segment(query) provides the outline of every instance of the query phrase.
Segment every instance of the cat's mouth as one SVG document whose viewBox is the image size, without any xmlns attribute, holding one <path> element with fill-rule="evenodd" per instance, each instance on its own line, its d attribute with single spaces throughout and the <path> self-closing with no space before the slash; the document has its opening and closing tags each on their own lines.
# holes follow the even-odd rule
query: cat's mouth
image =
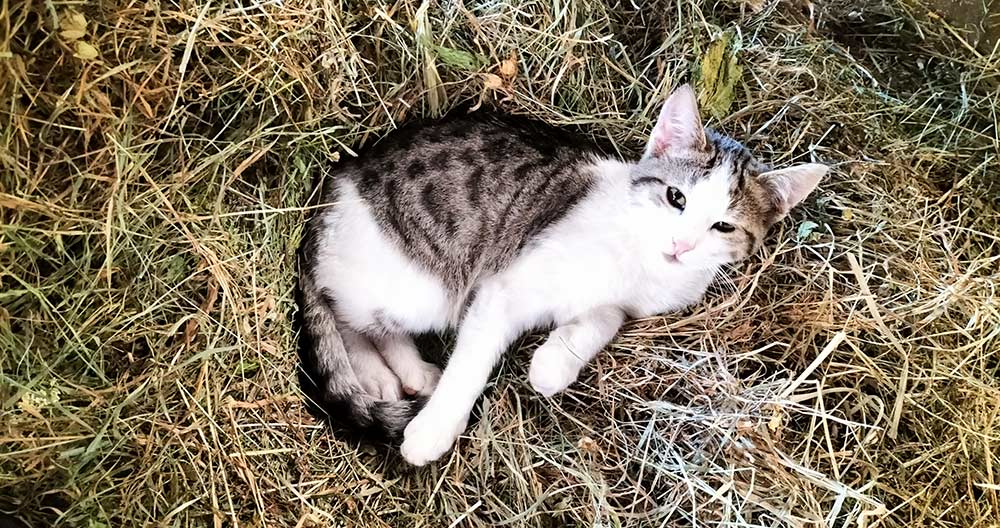
<svg viewBox="0 0 1000 528">
<path fill-rule="evenodd" d="M 675 255 L 666 253 L 663 253 L 663 257 L 667 262 L 672 264 L 676 264 L 680 263 L 679 259 Z"/>
</svg>

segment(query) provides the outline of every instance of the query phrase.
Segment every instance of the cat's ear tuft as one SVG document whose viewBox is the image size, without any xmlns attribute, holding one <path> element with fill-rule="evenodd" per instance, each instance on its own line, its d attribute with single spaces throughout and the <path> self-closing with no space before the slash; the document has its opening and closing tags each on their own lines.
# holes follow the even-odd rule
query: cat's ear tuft
<svg viewBox="0 0 1000 528">
<path fill-rule="evenodd" d="M 706 147 L 706 140 L 704 130 L 698 109 L 696 96 L 690 85 L 685 84 L 675 90 L 667 100 L 662 108 L 657 121 L 651 133 L 643 158 L 669 156 L 686 157 L 695 151 L 703 151 Z"/>
<path fill-rule="evenodd" d="M 774 193 L 780 212 L 780 217 L 784 217 L 794 207 L 804 199 L 812 192 L 829 169 L 825 164 L 808 163 L 762 173 L 759 177 Z"/>
</svg>

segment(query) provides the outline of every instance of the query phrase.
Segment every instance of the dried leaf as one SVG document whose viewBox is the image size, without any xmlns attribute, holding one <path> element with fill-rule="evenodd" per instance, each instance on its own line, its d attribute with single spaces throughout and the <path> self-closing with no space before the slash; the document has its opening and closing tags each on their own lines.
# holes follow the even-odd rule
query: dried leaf
<svg viewBox="0 0 1000 528">
<path fill-rule="evenodd" d="M 65 40 L 73 41 L 84 37 L 86 34 L 87 21 L 83 14 L 73 10 L 65 10 L 60 18 L 59 25 L 61 31 L 60 34 Z"/>
<path fill-rule="evenodd" d="M 596 441 L 588 436 L 584 436 L 579 439 L 577 446 L 578 449 L 584 452 L 595 454 L 599 452 L 600 448 Z"/>
<path fill-rule="evenodd" d="M 849 208 L 844 208 L 841 213 L 841 217 L 843 220 L 848 221 L 852 220 L 854 215 L 853 210 Z"/>
<path fill-rule="evenodd" d="M 26 398 L 22 398 L 22 399 L 18 401 L 18 407 L 23 411 L 40 420 L 45 420 L 39 409 L 33 402 Z"/>
<path fill-rule="evenodd" d="M 732 35 L 727 32 L 710 44 L 709 48 L 701 58 L 699 72 L 699 96 L 700 102 L 715 118 L 721 118 L 727 115 L 735 97 L 735 89 L 742 75 L 742 68 L 738 61 L 736 51 L 732 45 Z"/>
<path fill-rule="evenodd" d="M 501 89 L 503 86 L 503 81 L 498 75 L 488 73 L 483 75 L 483 80 L 484 88 L 491 89 Z"/>
<path fill-rule="evenodd" d="M 75 57 L 85 60 L 91 60 L 97 58 L 99 54 L 97 49 L 90 44 L 81 40 L 75 41 Z"/>
<path fill-rule="evenodd" d="M 84 37 L 86 34 L 85 30 L 75 30 L 65 30 L 60 32 L 60 36 L 65 40 L 70 41 L 74 41 Z"/>
<path fill-rule="evenodd" d="M 782 428 L 783 422 L 783 415 L 778 409 L 774 409 L 771 417 L 768 423 L 768 427 L 772 432 L 776 432 Z"/>
<path fill-rule="evenodd" d="M 517 73 L 517 64 L 516 55 L 512 52 L 509 58 L 501 62 L 500 67 L 500 74 L 504 77 L 509 79 L 514 77 Z"/>
</svg>

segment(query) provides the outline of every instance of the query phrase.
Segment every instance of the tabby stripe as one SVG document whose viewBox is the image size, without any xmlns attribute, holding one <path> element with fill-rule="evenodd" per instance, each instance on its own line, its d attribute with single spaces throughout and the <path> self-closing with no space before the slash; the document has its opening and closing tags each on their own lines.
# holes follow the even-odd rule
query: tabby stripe
<svg viewBox="0 0 1000 528">
<path fill-rule="evenodd" d="M 526 187 L 519 187 L 513 194 L 501 214 L 494 230 L 494 235 L 498 236 L 505 230 L 507 222 L 515 204 L 519 199 L 521 195 L 524 191 Z"/>
<path fill-rule="evenodd" d="M 425 211 L 434 221 L 439 226 L 443 226 L 449 237 L 455 236 L 458 228 L 453 212 L 447 210 L 446 204 L 438 201 L 433 182 L 428 182 L 423 188 L 421 192 L 421 202 Z"/>
<path fill-rule="evenodd" d="M 433 182 L 427 182 L 421 190 L 421 203 L 426 213 L 438 224 L 442 224 L 443 220 L 441 214 L 445 212 L 443 206 L 436 201 L 435 192 L 435 188 Z"/>
<path fill-rule="evenodd" d="M 662 179 L 655 177 L 646 176 L 642 177 L 636 179 L 632 181 L 632 185 L 636 186 L 653 183 L 664 185 L 666 183 Z"/>
<path fill-rule="evenodd" d="M 737 183 L 736 188 L 737 192 L 742 192 L 745 185 L 746 168 L 750 158 L 747 151 L 740 151 L 739 166 L 735 171 L 737 178 Z"/>
<path fill-rule="evenodd" d="M 407 168 L 407 176 L 411 179 L 417 179 L 423 176 L 426 172 L 426 165 L 422 160 L 418 159 L 411 162 Z"/>
<path fill-rule="evenodd" d="M 718 146 L 714 146 L 713 150 L 712 155 L 706 166 L 709 170 L 717 165 L 721 150 Z"/>
<path fill-rule="evenodd" d="M 381 180 L 381 176 L 379 172 L 373 169 L 366 169 L 361 172 L 359 187 L 364 193 L 369 193 L 374 190 Z"/>
<path fill-rule="evenodd" d="M 396 181 L 391 179 L 385 183 L 385 192 L 388 199 L 388 204 L 387 218 L 392 228 L 402 240 L 407 247 L 413 247 L 413 242 L 403 225 L 406 220 L 402 217 L 399 205 L 396 200 Z"/>
<path fill-rule="evenodd" d="M 429 234 L 428 230 L 422 228 L 414 223 L 411 224 L 423 239 L 426 245 L 437 259 L 442 255 L 442 248 L 434 241 L 434 237 Z"/>
<path fill-rule="evenodd" d="M 748 248 L 747 253 L 748 255 L 752 253 L 756 244 L 756 236 L 751 232 L 745 228 L 741 227 L 746 236 L 748 243 Z"/>
<path fill-rule="evenodd" d="M 480 202 L 479 196 L 482 190 L 482 180 L 485 170 L 482 166 L 477 166 L 466 182 L 467 201 L 474 206 L 478 206 Z"/>
<path fill-rule="evenodd" d="M 440 171 L 446 169 L 450 161 L 450 155 L 447 151 L 443 150 L 436 154 L 431 158 L 430 162 L 434 170 Z"/>
<path fill-rule="evenodd" d="M 509 220 L 510 215 L 519 201 L 522 195 L 529 188 L 525 186 L 519 186 L 510 199 L 499 218 L 494 233 L 497 236 L 504 231 Z M 533 175 L 537 166 L 543 167 L 548 165 L 552 162 L 543 159 L 525 163 L 517 167 L 514 172 L 515 176 L 527 175 L 528 176 Z M 541 180 L 544 186 L 551 178 Z M 532 195 L 538 195 L 537 189 L 532 189 Z M 535 178 L 536 182 L 539 178 Z"/>
</svg>

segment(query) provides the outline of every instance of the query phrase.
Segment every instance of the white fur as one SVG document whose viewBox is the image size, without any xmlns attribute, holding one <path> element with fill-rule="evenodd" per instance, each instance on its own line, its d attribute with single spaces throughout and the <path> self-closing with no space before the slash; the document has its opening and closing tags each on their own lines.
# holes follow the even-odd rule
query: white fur
<svg viewBox="0 0 1000 528">
<path fill-rule="evenodd" d="M 380 400 L 393 401 L 402 399 L 402 389 L 400 380 L 390 368 L 368 338 L 350 329 L 344 328 L 341 333 L 345 348 L 350 351 L 348 358 L 351 366 L 365 391 L 370 395 Z"/>
<path fill-rule="evenodd" d="M 436 386 L 441 375 L 441 371 L 436 365 L 423 361 L 417 348 L 410 336 L 397 334 L 375 338 L 378 349 L 390 369 L 398 375 L 402 388 L 406 393 L 430 396 Z"/>
<path fill-rule="evenodd" d="M 609 305 L 596 308 L 578 317 L 572 322 L 558 327 L 552 331 L 547 341 L 534 352 L 529 372 L 529 379 L 533 388 L 544 396 L 549 397 L 565 389 L 574 382 L 583 366 L 613 338 L 624 319 L 625 315 L 621 308 Z"/>
<path fill-rule="evenodd" d="M 442 330 L 455 324 L 461 308 L 448 294 L 442 282 L 417 266 L 386 238 L 352 183 L 345 181 L 340 183 L 340 200 L 334 207 L 333 214 L 326 217 L 326 231 L 328 235 L 319 251 L 316 274 L 320 281 L 318 286 L 334 292 L 339 313 L 345 318 L 344 323 L 356 329 L 364 329 L 376 325 L 379 311 L 393 321 L 402 324 L 411 334 Z"/>
<path fill-rule="evenodd" d="M 729 221 L 727 214 L 729 206 L 728 202 L 731 174 L 728 164 L 714 168 L 707 179 L 699 181 L 695 186 L 680 188 L 686 197 L 687 204 L 683 214 L 679 214 L 674 208 L 662 208 L 661 214 L 670 214 L 673 220 L 661 222 L 660 227 L 670 242 L 664 252 L 674 256 L 685 265 L 703 268 L 718 267 L 730 260 L 730 245 L 721 233 L 710 228 L 715 223 L 721 221 Z M 682 240 L 694 248 L 682 254 L 676 254 L 673 244 Z"/>
<path fill-rule="evenodd" d="M 697 239 L 696 248 L 672 262 L 665 257 L 673 237 L 695 237 L 692 233 L 719 219 L 720 210 L 711 209 L 671 228 L 665 209 L 635 202 L 630 194 L 629 165 L 604 160 L 593 167 L 598 175 L 596 190 L 501 273 L 480 279 L 474 300 L 462 320 L 455 349 L 439 382 L 435 371 L 420 360 L 411 341 L 377 340 L 378 349 L 409 392 L 432 393 L 427 405 L 405 429 L 402 453 L 408 461 L 419 466 L 442 456 L 464 429 L 473 405 L 482 390 L 497 359 L 515 338 L 528 329 L 555 325 L 547 342 L 535 352 L 529 377 L 534 388 L 548 397 L 574 382 L 581 368 L 611 339 L 626 316 L 641 317 L 678 309 L 698 301 L 717 271 L 712 240 Z M 360 330 L 375 323 L 379 313 L 387 316 L 406 333 L 417 333 L 455 326 L 466 301 L 449 295 L 441 282 L 416 266 L 385 237 L 350 183 L 341 183 L 341 195 L 318 258 L 320 287 L 329 289 L 338 303 L 338 310 L 347 325 Z M 720 175 L 715 175 L 687 192 L 691 212 L 729 184 Z"/>
</svg>

